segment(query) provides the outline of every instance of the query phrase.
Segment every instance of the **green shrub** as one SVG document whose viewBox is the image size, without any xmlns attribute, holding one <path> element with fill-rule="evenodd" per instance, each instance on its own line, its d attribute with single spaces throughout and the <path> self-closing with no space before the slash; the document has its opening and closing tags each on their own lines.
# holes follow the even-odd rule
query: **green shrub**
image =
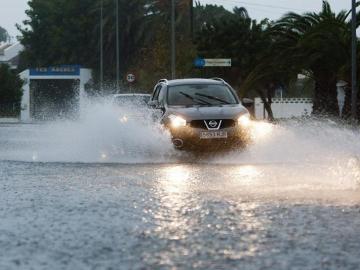
<svg viewBox="0 0 360 270">
<path fill-rule="evenodd" d="M 4 64 L 0 64 L 0 116 L 16 116 L 19 112 L 22 95 L 22 86 L 23 82 L 17 74 L 12 71 L 8 65 Z"/>
</svg>

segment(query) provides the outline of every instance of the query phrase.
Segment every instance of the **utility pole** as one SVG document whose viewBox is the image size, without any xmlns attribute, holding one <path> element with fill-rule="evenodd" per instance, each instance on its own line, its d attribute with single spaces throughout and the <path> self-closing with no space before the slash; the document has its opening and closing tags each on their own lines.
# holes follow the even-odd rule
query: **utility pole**
<svg viewBox="0 0 360 270">
<path fill-rule="evenodd" d="M 357 46 L 356 25 L 356 0 L 352 0 L 352 106 L 351 110 L 352 118 L 355 120 L 357 117 L 357 98 L 358 94 L 357 83 L 357 60 L 356 62 L 357 55 Z"/>
<path fill-rule="evenodd" d="M 190 29 L 191 39 L 193 42 L 194 38 L 194 9 L 193 4 L 194 6 L 193 0 L 190 0 Z"/>
<path fill-rule="evenodd" d="M 100 90 L 102 93 L 103 89 L 103 0 L 99 0 L 101 1 L 100 12 Z"/>
<path fill-rule="evenodd" d="M 119 86 L 120 80 L 120 76 L 119 71 L 120 73 L 119 54 L 119 0 L 115 0 L 116 2 L 116 89 L 117 93 L 118 93 L 120 89 L 120 84 Z"/>
<path fill-rule="evenodd" d="M 172 79 L 175 79 L 176 77 L 176 49 L 175 30 L 175 0 L 171 0 L 171 73 Z"/>
</svg>

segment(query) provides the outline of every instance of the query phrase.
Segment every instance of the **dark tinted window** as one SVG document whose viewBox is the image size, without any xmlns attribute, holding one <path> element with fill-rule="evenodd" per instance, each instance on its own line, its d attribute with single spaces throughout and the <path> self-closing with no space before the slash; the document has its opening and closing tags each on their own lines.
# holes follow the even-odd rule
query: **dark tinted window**
<svg viewBox="0 0 360 270">
<path fill-rule="evenodd" d="M 214 84 L 204 85 L 195 85 L 184 85 L 170 86 L 168 92 L 168 104 L 171 105 L 189 106 L 190 105 L 208 105 L 210 106 L 215 105 L 234 104 L 238 103 L 234 95 L 229 88 L 225 85 Z"/>
</svg>

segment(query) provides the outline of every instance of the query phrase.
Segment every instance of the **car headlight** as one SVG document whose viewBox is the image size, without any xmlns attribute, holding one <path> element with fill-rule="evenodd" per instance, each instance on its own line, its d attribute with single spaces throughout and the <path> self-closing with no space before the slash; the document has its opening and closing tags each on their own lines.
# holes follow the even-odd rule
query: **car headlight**
<svg viewBox="0 0 360 270">
<path fill-rule="evenodd" d="M 182 127 L 186 126 L 186 120 L 183 118 L 179 116 L 175 115 L 169 115 L 168 117 L 170 121 L 171 126 L 174 128 Z"/>
<path fill-rule="evenodd" d="M 244 127 L 248 127 L 249 126 L 251 121 L 250 118 L 250 114 L 247 113 L 243 115 L 238 118 L 238 124 Z"/>
<path fill-rule="evenodd" d="M 121 123 L 125 123 L 128 122 L 128 117 L 127 116 L 123 116 L 121 117 L 120 115 L 119 120 Z"/>
</svg>

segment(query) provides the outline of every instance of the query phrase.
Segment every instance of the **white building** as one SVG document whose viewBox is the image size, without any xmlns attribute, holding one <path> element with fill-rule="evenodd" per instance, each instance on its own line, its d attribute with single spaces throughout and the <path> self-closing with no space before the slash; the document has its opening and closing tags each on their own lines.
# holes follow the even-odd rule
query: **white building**
<svg viewBox="0 0 360 270">
<path fill-rule="evenodd" d="M 18 65 L 19 60 L 19 56 L 20 52 L 25 48 L 20 43 L 16 43 L 12 44 L 5 43 L 1 45 L 0 46 L 0 64 L 8 64 L 11 68 L 12 69 L 16 69 Z"/>
</svg>

